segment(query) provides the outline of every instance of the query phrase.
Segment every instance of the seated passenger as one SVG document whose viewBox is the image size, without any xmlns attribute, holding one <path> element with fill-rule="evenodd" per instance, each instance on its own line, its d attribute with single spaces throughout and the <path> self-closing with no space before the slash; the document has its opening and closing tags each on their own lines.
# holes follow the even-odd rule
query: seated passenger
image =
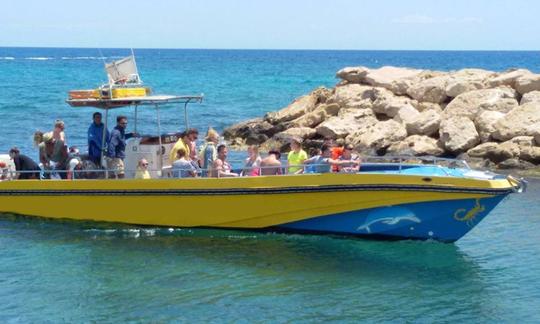
<svg viewBox="0 0 540 324">
<path fill-rule="evenodd" d="M 9 176 L 9 172 L 8 167 L 6 163 L 2 161 L 0 161 L 0 181 L 8 180 L 10 178 Z"/>
<path fill-rule="evenodd" d="M 196 157 L 196 152 L 191 152 L 191 148 L 194 147 L 194 143 L 196 140 L 199 132 L 195 129 L 189 129 L 189 130 L 182 132 L 179 139 L 174 145 L 169 154 L 169 162 L 172 164 L 177 158 L 177 154 L 178 150 L 183 149 L 186 153 L 186 159 L 191 161 L 191 157 L 194 153 Z"/>
<path fill-rule="evenodd" d="M 19 149 L 16 147 L 10 148 L 9 154 L 10 158 L 14 161 L 16 171 L 19 171 L 15 174 L 14 179 L 40 179 L 39 175 L 41 170 L 36 162 L 27 156 L 20 153 Z"/>
<path fill-rule="evenodd" d="M 342 164 L 343 165 L 338 165 L 338 172 L 347 173 L 354 173 L 359 172 L 361 159 L 358 155 L 353 153 L 353 146 L 350 144 L 345 145 L 345 146 L 341 156 L 340 156 L 338 160 L 343 161 L 351 161 L 350 163 Z"/>
<path fill-rule="evenodd" d="M 151 176 L 148 170 L 148 166 L 149 164 L 147 160 L 143 158 L 138 161 L 137 169 L 135 175 L 134 179 L 151 179 Z"/>
<path fill-rule="evenodd" d="M 268 152 L 268 156 L 261 161 L 261 175 L 279 175 L 283 174 L 282 165 L 281 161 L 280 160 L 281 155 L 279 151 L 277 150 L 272 150 Z"/>
<path fill-rule="evenodd" d="M 172 171 L 173 177 L 178 178 L 183 178 L 196 177 L 197 175 L 195 166 L 188 160 L 187 153 L 182 147 L 177 152 L 177 159 L 173 162 L 172 167 Z"/>
<path fill-rule="evenodd" d="M 80 172 L 83 168 L 82 158 L 80 157 L 80 153 L 78 148 L 75 146 L 73 146 L 69 148 L 68 153 L 68 166 L 67 179 L 71 180 L 80 177 Z"/>
<path fill-rule="evenodd" d="M 307 160 L 304 160 L 304 173 L 314 173 L 316 172 L 315 165 L 312 163 L 310 163 L 306 164 L 305 161 Z M 309 149 L 309 157 L 310 159 L 315 157 L 321 155 L 321 150 L 318 148 L 314 148 L 314 147 Z"/>
<path fill-rule="evenodd" d="M 327 173 L 331 172 L 332 165 L 339 166 L 344 165 L 359 164 L 359 161 L 343 160 L 336 160 L 331 158 L 332 150 L 331 152 L 331 147 L 327 145 L 323 145 L 321 148 L 322 155 L 318 155 L 306 160 L 304 163 L 307 164 L 313 164 L 315 174 L 316 173 Z"/>
<path fill-rule="evenodd" d="M 214 162 L 212 166 L 211 173 L 210 173 L 212 177 L 220 178 L 225 177 L 238 177 L 239 174 L 232 172 L 232 168 L 230 164 L 226 161 L 228 152 L 227 146 L 222 144 L 217 147 L 217 158 Z"/>
<path fill-rule="evenodd" d="M 291 145 L 291 150 L 288 154 L 287 158 L 288 166 L 288 174 L 294 174 L 301 173 L 303 169 L 302 166 L 303 162 L 308 158 L 307 153 L 302 149 L 300 140 L 295 139 L 291 141 L 290 147 Z"/>
<path fill-rule="evenodd" d="M 247 150 L 248 154 L 248 156 L 245 161 L 244 166 L 241 173 L 242 176 L 259 176 L 260 174 L 260 165 L 262 160 L 259 153 L 259 149 L 258 146 L 254 145 L 250 145 Z"/>
</svg>

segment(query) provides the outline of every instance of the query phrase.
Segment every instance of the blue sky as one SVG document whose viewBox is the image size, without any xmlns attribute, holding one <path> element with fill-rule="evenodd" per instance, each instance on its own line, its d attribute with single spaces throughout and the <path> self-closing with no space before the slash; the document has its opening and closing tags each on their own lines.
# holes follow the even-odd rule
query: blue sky
<svg viewBox="0 0 540 324">
<path fill-rule="evenodd" d="M 388 0 L 357 1 L 351 0 L 268 0 L 264 1 L 250 0 L 147 0 L 143 1 L 111 0 L 40 0 L 2 0 L 0 16 L 0 46 L 90 47 L 179 48 L 327 49 L 467 50 L 540 50 L 540 1 L 470 0 L 437 1 L 417 0 L 392 1 Z"/>
</svg>

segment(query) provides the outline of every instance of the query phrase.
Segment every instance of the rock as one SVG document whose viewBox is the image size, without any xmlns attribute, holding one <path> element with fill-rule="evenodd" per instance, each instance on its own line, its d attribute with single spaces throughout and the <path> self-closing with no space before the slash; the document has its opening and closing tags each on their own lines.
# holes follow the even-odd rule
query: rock
<svg viewBox="0 0 540 324">
<path fill-rule="evenodd" d="M 526 133 L 531 135 L 532 136 L 533 136 L 535 144 L 538 146 L 540 146 L 540 122 L 531 125 L 527 127 L 526 132 Z"/>
<path fill-rule="evenodd" d="M 245 144 L 250 145 L 256 145 L 261 144 L 268 140 L 268 136 L 261 134 L 254 133 L 249 135 L 245 139 Z"/>
<path fill-rule="evenodd" d="M 482 142 L 486 142 L 491 139 L 491 135 L 494 131 L 494 125 L 497 121 L 505 116 L 505 114 L 501 112 L 495 111 L 491 111 L 487 110 L 489 111 L 484 111 L 479 114 L 474 121 L 478 132 L 479 132 L 480 138 Z"/>
<path fill-rule="evenodd" d="M 329 90 L 324 88 L 318 88 L 310 94 L 300 97 L 295 100 L 288 106 L 276 112 L 271 112 L 267 114 L 264 118 L 266 121 L 274 125 L 285 122 L 291 121 L 305 114 L 314 110 L 318 103 L 322 101 L 326 101 L 326 98 L 329 94 Z"/>
<path fill-rule="evenodd" d="M 406 127 L 408 135 L 426 135 L 430 136 L 437 133 L 441 120 L 441 116 L 436 110 L 432 109 L 428 109 L 423 111 L 416 116 L 410 121 L 406 123 Z"/>
<path fill-rule="evenodd" d="M 472 148 L 467 151 L 467 155 L 471 157 L 485 157 L 491 152 L 497 151 L 499 147 L 499 143 L 493 142 L 486 142 Z"/>
<path fill-rule="evenodd" d="M 498 167 L 502 169 L 526 169 L 533 168 L 534 164 L 531 163 L 526 161 L 521 160 L 517 158 L 512 158 L 504 161 L 498 164 Z"/>
<path fill-rule="evenodd" d="M 361 151 L 367 151 L 371 150 L 378 153 L 387 148 L 394 143 L 405 139 L 407 135 L 406 131 L 403 125 L 393 120 L 386 120 L 388 121 L 379 122 L 369 127 L 368 127 L 355 138 L 347 138 Z"/>
<path fill-rule="evenodd" d="M 528 147 L 521 147 L 520 154 L 519 156 L 521 160 L 523 160 L 536 164 L 540 164 L 540 147 L 535 146 L 532 146 Z"/>
<path fill-rule="evenodd" d="M 274 126 L 260 118 L 256 118 L 249 120 L 237 124 L 225 129 L 223 134 L 225 139 L 242 138 L 246 138 L 250 136 L 256 136 L 259 134 L 264 134 L 271 137 L 274 130 Z"/>
<path fill-rule="evenodd" d="M 329 104 L 321 104 L 317 106 L 314 110 L 308 113 L 303 115 L 289 123 L 288 127 L 294 127 L 292 128 L 301 127 L 314 127 L 318 125 L 322 122 L 328 117 L 337 115 L 341 107 L 335 103 Z"/>
<path fill-rule="evenodd" d="M 459 71 L 452 73 L 449 78 L 445 90 L 447 97 L 456 97 L 461 94 L 465 92 L 486 88 L 484 81 L 495 74 L 493 72 L 480 69 L 464 69 Z"/>
<path fill-rule="evenodd" d="M 515 88 L 515 81 L 519 78 L 525 75 L 532 74 L 529 70 L 523 69 L 513 69 L 494 76 L 487 81 L 488 86 L 491 87 L 507 86 Z"/>
<path fill-rule="evenodd" d="M 414 121 L 420 114 L 412 105 L 408 104 L 408 105 L 403 106 L 394 117 L 394 120 L 400 122 L 405 125 L 406 128 L 408 123 L 410 123 Z"/>
<path fill-rule="evenodd" d="M 326 138 L 334 139 L 339 138 L 343 138 L 352 133 L 360 127 L 365 124 L 371 125 L 377 122 L 376 118 L 374 116 L 372 111 L 368 109 L 345 109 L 336 116 L 330 118 L 319 125 L 316 129 L 316 133 Z"/>
<path fill-rule="evenodd" d="M 419 102 L 415 100 L 412 100 L 411 103 L 418 111 L 422 112 L 427 110 L 431 110 L 435 111 L 440 114 L 442 113 L 443 109 L 439 104 L 427 102 Z"/>
<path fill-rule="evenodd" d="M 486 110 L 507 113 L 519 105 L 516 99 L 516 92 L 509 88 L 497 88 L 493 89 L 486 89 L 470 91 L 459 95 L 448 104 L 444 110 L 443 115 L 443 119 L 452 116 L 464 116 L 474 120 L 479 113 Z"/>
<path fill-rule="evenodd" d="M 519 93 L 523 95 L 529 92 L 534 91 L 539 91 L 540 89 L 540 74 L 525 74 L 515 80 L 515 88 Z"/>
<path fill-rule="evenodd" d="M 385 88 L 399 95 L 406 94 L 407 88 L 411 84 L 412 80 L 423 72 L 422 70 L 389 66 L 385 66 L 378 69 L 370 70 L 365 77 L 365 83 L 373 86 Z"/>
<path fill-rule="evenodd" d="M 419 135 L 413 135 L 406 138 L 401 142 L 395 143 L 390 146 L 387 151 L 388 154 L 399 155 L 411 155 L 418 156 L 427 155 L 438 156 L 442 155 L 444 151 L 441 147 L 436 139 L 431 138 L 427 136 Z"/>
<path fill-rule="evenodd" d="M 364 83 L 365 81 L 365 77 L 369 72 L 370 70 L 368 68 L 361 66 L 357 67 L 347 67 L 342 69 L 337 72 L 336 77 L 349 82 L 352 83 Z"/>
<path fill-rule="evenodd" d="M 521 151 L 519 145 L 510 141 L 508 141 L 499 144 L 499 148 L 503 153 L 509 157 L 519 157 Z"/>
<path fill-rule="evenodd" d="M 488 142 L 479 145 L 467 151 L 467 154 L 472 157 L 477 157 L 486 158 L 493 162 L 498 163 L 519 156 L 519 149 L 516 144 L 510 143 L 505 145 L 493 142 Z"/>
<path fill-rule="evenodd" d="M 383 89 L 376 89 L 374 92 L 375 100 L 373 103 L 372 108 L 375 113 L 383 114 L 389 117 L 393 118 L 398 114 L 399 110 L 404 107 L 408 107 L 417 110 L 411 105 L 411 101 L 409 98 L 401 96 L 396 96 L 391 92 L 387 90 Z"/>
<path fill-rule="evenodd" d="M 506 142 L 517 144 L 520 148 L 525 147 L 535 146 L 535 141 L 533 136 L 517 136 Z"/>
<path fill-rule="evenodd" d="M 466 151 L 479 143 L 480 141 L 479 135 L 473 122 L 469 118 L 461 116 L 453 116 L 442 120 L 439 131 L 440 139 L 446 149 L 452 153 L 458 153 Z"/>
<path fill-rule="evenodd" d="M 356 84 L 344 84 L 346 85 L 336 86 L 334 93 L 328 100 L 328 103 L 335 103 L 342 107 L 369 108 L 371 107 L 371 103 L 373 98 L 373 87 L 369 86 L 362 85 Z"/>
<path fill-rule="evenodd" d="M 540 103 L 540 91 L 532 91 L 523 95 L 522 99 L 521 97 L 520 105 L 523 105 L 528 103 L 535 102 Z"/>
<path fill-rule="evenodd" d="M 503 141 L 519 136 L 534 136 L 534 130 L 531 126 L 540 122 L 540 104 L 532 102 L 516 107 L 503 118 L 499 119 L 493 126 L 495 131 L 491 134 L 493 138 Z"/>
<path fill-rule="evenodd" d="M 446 85 L 448 77 L 449 76 L 443 75 L 430 78 L 415 84 L 408 88 L 407 93 L 413 98 L 421 102 L 425 102 L 440 103 L 444 102 L 447 98 L 446 91 Z"/>
<path fill-rule="evenodd" d="M 284 144 L 290 143 L 293 140 L 302 140 L 309 139 L 313 138 L 316 134 L 316 130 L 312 128 L 306 127 L 300 127 L 298 128 L 290 128 L 273 136 L 273 139 L 278 142 Z"/>
</svg>

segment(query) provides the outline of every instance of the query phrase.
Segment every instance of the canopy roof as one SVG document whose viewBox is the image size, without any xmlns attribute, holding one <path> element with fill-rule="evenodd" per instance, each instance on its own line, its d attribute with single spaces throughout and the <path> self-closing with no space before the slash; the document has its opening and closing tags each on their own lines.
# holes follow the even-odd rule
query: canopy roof
<svg viewBox="0 0 540 324">
<path fill-rule="evenodd" d="M 137 97 L 128 97 L 108 99 L 96 99 L 92 98 L 84 99 L 69 99 L 65 101 L 72 107 L 91 107 L 105 109 L 105 110 L 130 106 L 155 105 L 174 103 L 186 104 L 193 102 L 202 102 L 203 98 L 203 94 L 199 95 L 188 95 L 184 96 L 162 95 L 157 95 Z"/>
</svg>

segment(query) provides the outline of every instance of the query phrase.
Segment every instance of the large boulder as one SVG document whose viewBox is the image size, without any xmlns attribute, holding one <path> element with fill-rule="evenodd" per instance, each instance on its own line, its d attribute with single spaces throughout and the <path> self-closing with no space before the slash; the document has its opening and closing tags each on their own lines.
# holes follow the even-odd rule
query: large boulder
<svg viewBox="0 0 540 324">
<path fill-rule="evenodd" d="M 317 134 L 321 135 L 322 137 L 334 139 L 339 138 L 344 138 L 356 130 L 362 125 L 376 123 L 376 119 L 373 113 L 370 109 L 345 109 L 338 114 L 338 116 L 331 117 L 319 125 L 316 129 Z"/>
<path fill-rule="evenodd" d="M 481 89 L 485 88 L 485 80 L 490 77 L 496 74 L 490 71 L 479 69 L 465 69 L 452 73 L 448 78 L 445 90 L 448 97 L 456 97 L 461 94 L 465 92 Z"/>
<path fill-rule="evenodd" d="M 432 109 L 428 109 L 423 111 L 417 115 L 411 120 L 406 123 L 406 128 L 409 135 L 426 135 L 430 136 L 437 133 L 441 120 L 441 116 L 436 110 Z"/>
<path fill-rule="evenodd" d="M 504 87 L 505 88 L 486 89 L 476 90 L 463 93 L 458 96 L 449 103 L 444 110 L 443 117 L 458 116 L 464 116 L 474 120 L 479 113 L 486 110 L 495 111 L 506 113 L 518 106 L 518 102 L 516 99 L 517 93 L 512 89 Z"/>
<path fill-rule="evenodd" d="M 406 128 L 409 123 L 411 123 L 416 120 L 416 119 L 420 114 L 412 105 L 408 104 L 408 105 L 403 106 L 394 117 L 394 120 L 400 122 L 405 125 Z"/>
<path fill-rule="evenodd" d="M 282 132 L 278 133 L 273 136 L 273 139 L 279 142 L 284 144 L 289 143 L 293 140 L 302 140 L 309 139 L 313 138 L 316 134 L 316 130 L 312 128 L 306 127 L 300 127 L 298 128 L 290 128 Z"/>
<path fill-rule="evenodd" d="M 274 112 L 267 113 L 264 119 L 268 122 L 274 125 L 285 122 L 291 121 L 309 112 L 313 111 L 319 102 L 324 102 L 329 95 L 331 91 L 325 88 L 319 88 L 307 95 L 300 97 L 296 99 L 288 106 L 278 111 Z"/>
<path fill-rule="evenodd" d="M 516 152 L 513 148 L 508 146 L 504 146 L 498 143 L 492 142 L 486 142 L 468 150 L 467 155 L 471 157 L 482 158 L 488 159 L 493 162 L 498 163 L 514 157 L 516 156 Z M 517 154 L 519 156 L 519 150 Z"/>
<path fill-rule="evenodd" d="M 539 91 L 540 89 L 540 74 L 526 74 L 516 79 L 515 84 L 515 88 L 519 93 L 523 95 L 529 92 L 534 91 Z"/>
<path fill-rule="evenodd" d="M 520 102 L 520 105 L 523 105 L 528 103 L 535 102 L 540 103 L 540 91 L 532 91 L 523 95 Z"/>
<path fill-rule="evenodd" d="M 387 90 L 383 89 L 376 89 L 374 93 L 375 99 L 372 106 L 373 111 L 380 114 L 383 114 L 391 118 L 397 115 L 400 110 L 405 107 L 411 108 L 415 110 L 411 103 L 411 99 L 403 96 L 396 96 L 391 92 Z"/>
<path fill-rule="evenodd" d="M 517 79 L 525 75 L 531 74 L 530 70 L 522 69 L 512 69 L 497 75 L 495 75 L 487 81 L 488 86 L 491 87 L 507 86 L 515 88 L 515 84 Z"/>
<path fill-rule="evenodd" d="M 478 132 L 480 136 L 481 141 L 484 142 L 491 140 L 491 135 L 494 131 L 494 124 L 499 120 L 505 116 L 505 114 L 501 112 L 495 111 L 486 110 L 478 114 L 478 115 L 474 121 Z"/>
<path fill-rule="evenodd" d="M 476 145 L 480 142 L 480 138 L 473 122 L 469 118 L 461 116 L 453 116 L 446 119 L 443 119 L 440 125 L 439 133 L 440 139 L 446 149 L 453 153 L 460 153 L 468 150 Z"/>
<path fill-rule="evenodd" d="M 535 145 L 540 146 L 540 122 L 531 125 L 527 127 L 526 132 L 526 133 L 531 135 L 534 139 Z"/>
<path fill-rule="evenodd" d="M 522 147 L 520 151 L 520 159 L 523 160 L 536 164 L 540 164 L 540 147 L 536 146 L 530 146 L 528 147 Z"/>
<path fill-rule="evenodd" d="M 348 137 L 348 140 L 354 144 L 360 151 L 378 153 L 382 150 L 386 150 L 389 146 L 406 138 L 407 134 L 404 126 L 400 123 L 393 120 L 386 120 L 388 121 L 379 122 L 355 134 L 353 132 L 353 137 Z"/>
<path fill-rule="evenodd" d="M 443 75 L 430 78 L 429 78 L 414 84 L 408 88 L 407 93 L 409 95 L 413 98 L 419 101 L 423 102 L 442 103 L 447 99 L 446 90 L 448 75 Z"/>
<path fill-rule="evenodd" d="M 286 126 L 291 127 L 314 127 L 318 125 L 328 118 L 328 117 L 337 115 L 341 107 L 335 103 L 330 104 L 320 104 L 312 111 L 303 115 L 296 119 L 290 122 L 291 123 Z"/>
<path fill-rule="evenodd" d="M 438 156 L 442 155 L 444 151 L 437 140 L 427 136 L 419 135 L 413 135 L 404 139 L 403 141 L 394 143 L 387 149 L 387 154 L 398 155 L 411 155 L 418 156 L 427 155 Z"/>
<path fill-rule="evenodd" d="M 373 97 L 373 87 L 364 85 L 356 84 L 346 84 L 337 86 L 336 87 L 334 93 L 328 100 L 328 103 L 335 103 L 342 107 L 366 108 L 370 108 Z"/>
<path fill-rule="evenodd" d="M 399 95 L 405 94 L 411 80 L 419 75 L 424 71 L 420 70 L 407 68 L 389 66 L 385 66 L 378 69 L 369 70 L 365 77 L 365 83 L 378 87 L 383 87 Z"/>
<path fill-rule="evenodd" d="M 251 136 L 256 136 L 260 134 L 263 134 L 267 136 L 271 136 L 277 132 L 276 128 L 272 125 L 261 118 L 255 118 L 234 125 L 225 129 L 223 133 L 225 139 L 243 138 L 247 138 Z"/>
<path fill-rule="evenodd" d="M 351 83 L 364 83 L 365 81 L 365 76 L 371 71 L 367 68 L 362 66 L 357 66 L 359 67 L 346 67 L 342 69 L 337 72 L 336 77 Z"/>
<path fill-rule="evenodd" d="M 492 137 L 498 140 L 505 141 L 517 136 L 534 136 L 534 129 L 532 129 L 532 125 L 540 123 L 540 103 L 532 102 L 516 107 L 503 118 L 499 119 L 493 126 L 495 131 L 492 133 Z"/>
</svg>

